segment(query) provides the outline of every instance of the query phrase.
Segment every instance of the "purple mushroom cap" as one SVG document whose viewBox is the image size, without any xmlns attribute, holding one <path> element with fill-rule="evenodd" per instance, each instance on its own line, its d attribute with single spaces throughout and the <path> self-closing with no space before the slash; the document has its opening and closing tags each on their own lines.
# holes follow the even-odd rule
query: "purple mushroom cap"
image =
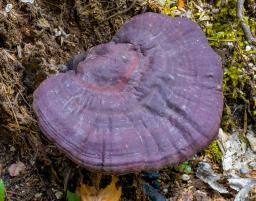
<svg viewBox="0 0 256 201">
<path fill-rule="evenodd" d="M 159 169 L 164 166 L 176 164 L 187 159 L 209 144 L 218 132 L 223 107 L 222 86 L 222 70 L 219 56 L 211 49 L 204 34 L 196 23 L 184 18 L 172 18 L 166 15 L 151 13 L 145 13 L 134 17 L 128 22 L 124 24 L 110 42 L 91 48 L 81 60 L 74 69 L 51 77 L 42 82 L 34 93 L 33 108 L 38 118 L 40 127 L 45 135 L 51 140 L 73 160 L 82 166 L 97 171 L 102 171 L 110 173 L 125 173 Z"/>
</svg>

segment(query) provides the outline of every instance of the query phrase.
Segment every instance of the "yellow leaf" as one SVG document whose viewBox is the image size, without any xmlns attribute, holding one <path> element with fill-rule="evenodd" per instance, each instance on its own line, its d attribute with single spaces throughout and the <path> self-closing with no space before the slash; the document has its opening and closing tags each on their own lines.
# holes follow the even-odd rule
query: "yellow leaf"
<svg viewBox="0 0 256 201">
<path fill-rule="evenodd" d="M 84 184 L 81 184 L 80 189 L 80 191 L 81 201 L 119 201 L 122 193 L 121 187 L 116 188 L 116 183 L 118 182 L 118 178 L 114 176 L 112 176 L 112 180 L 110 184 L 105 188 L 98 191 L 97 190 L 94 186 L 88 186 Z"/>
</svg>

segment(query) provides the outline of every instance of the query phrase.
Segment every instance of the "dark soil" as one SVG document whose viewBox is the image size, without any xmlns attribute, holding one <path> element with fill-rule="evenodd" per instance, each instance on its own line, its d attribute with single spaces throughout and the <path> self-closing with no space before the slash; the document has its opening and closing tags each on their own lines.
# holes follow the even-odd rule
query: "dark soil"
<svg viewBox="0 0 256 201">
<path fill-rule="evenodd" d="M 72 56 L 85 51 L 92 46 L 109 41 L 121 25 L 133 16 L 151 10 L 158 11 L 151 4 L 150 8 L 144 1 L 137 1 L 134 5 L 132 0 L 37 0 L 32 4 L 28 4 L 15 0 L 1 0 L 0 5 L 0 175 L 5 184 L 7 200 L 12 201 L 20 200 L 25 201 L 37 200 L 44 201 L 64 200 L 67 183 L 69 177 L 68 188 L 73 189 L 76 182 L 77 172 L 82 170 L 44 137 L 38 127 L 36 119 L 31 108 L 33 92 L 41 82 L 49 76 L 60 71 L 60 64 L 66 64 Z M 190 200 L 194 199 L 201 200 L 231 200 L 233 196 L 229 195 L 224 198 L 217 193 L 212 191 L 208 186 L 191 174 L 191 182 L 181 181 L 182 173 L 172 168 L 161 170 L 161 189 L 167 189 L 166 196 L 172 200 Z M 140 175 L 127 175 L 121 177 L 121 184 L 123 188 L 122 200 L 147 200 L 139 184 Z M 8 166 L 21 160 L 26 165 L 26 171 L 19 176 L 11 177 L 8 172 Z M 14 5 L 9 14 L 4 11 L 7 3 Z M 198 158 L 193 163 L 197 163 Z M 252 10 L 251 14 L 256 13 Z"/>
</svg>

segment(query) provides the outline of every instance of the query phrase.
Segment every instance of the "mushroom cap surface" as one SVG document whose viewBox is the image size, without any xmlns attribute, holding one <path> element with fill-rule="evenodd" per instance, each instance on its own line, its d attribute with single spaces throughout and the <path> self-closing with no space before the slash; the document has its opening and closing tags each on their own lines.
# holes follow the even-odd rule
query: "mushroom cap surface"
<svg viewBox="0 0 256 201">
<path fill-rule="evenodd" d="M 125 173 L 159 169 L 164 166 L 176 164 L 187 159 L 209 144 L 218 132 L 223 107 L 222 86 L 222 70 L 219 56 L 211 49 L 204 34 L 196 23 L 184 18 L 172 18 L 166 15 L 151 13 L 145 13 L 134 17 L 128 22 L 123 25 L 110 42 L 96 46 L 87 51 L 85 59 L 80 62 L 75 69 L 51 77 L 42 82 L 34 93 L 33 107 L 38 119 L 41 131 L 74 161 L 84 167 L 94 170 L 112 173 Z"/>
</svg>

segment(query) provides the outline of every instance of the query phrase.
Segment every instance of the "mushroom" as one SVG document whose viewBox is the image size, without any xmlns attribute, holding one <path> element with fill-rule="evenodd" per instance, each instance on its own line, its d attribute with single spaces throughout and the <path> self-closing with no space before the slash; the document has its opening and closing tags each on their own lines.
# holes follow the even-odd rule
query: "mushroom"
<svg viewBox="0 0 256 201">
<path fill-rule="evenodd" d="M 176 164 L 189 158 L 206 146 L 214 139 L 218 132 L 223 107 L 222 86 L 222 71 L 220 58 L 210 47 L 204 34 L 196 23 L 184 18 L 173 18 L 165 15 L 148 12 L 134 17 L 128 22 L 123 25 L 110 42 L 93 47 L 83 56 L 76 57 L 75 61 L 70 63 L 72 69 L 64 73 L 60 73 L 43 81 L 34 93 L 33 107 L 38 119 L 41 131 L 75 162 L 92 171 L 105 172 L 111 174 L 122 174 L 147 170 L 157 170 L 163 167 Z"/>
</svg>

